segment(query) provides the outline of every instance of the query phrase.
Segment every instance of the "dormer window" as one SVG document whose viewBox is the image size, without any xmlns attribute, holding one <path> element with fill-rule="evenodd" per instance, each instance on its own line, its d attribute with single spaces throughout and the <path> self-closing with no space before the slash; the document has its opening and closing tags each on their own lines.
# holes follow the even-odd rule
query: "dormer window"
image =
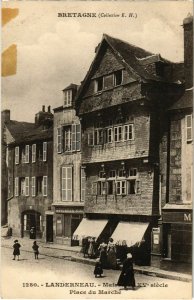
<svg viewBox="0 0 194 300">
<path fill-rule="evenodd" d="M 104 82 L 103 77 L 99 77 L 101 78 L 97 78 L 95 81 L 95 92 L 99 92 L 103 90 L 104 86 Z"/>
<path fill-rule="evenodd" d="M 123 74 L 122 70 L 117 70 L 119 71 L 114 72 L 114 86 L 117 86 L 122 84 L 123 78 Z"/>
<path fill-rule="evenodd" d="M 72 105 L 72 90 L 65 90 L 64 93 L 64 107 L 68 107 Z"/>
</svg>

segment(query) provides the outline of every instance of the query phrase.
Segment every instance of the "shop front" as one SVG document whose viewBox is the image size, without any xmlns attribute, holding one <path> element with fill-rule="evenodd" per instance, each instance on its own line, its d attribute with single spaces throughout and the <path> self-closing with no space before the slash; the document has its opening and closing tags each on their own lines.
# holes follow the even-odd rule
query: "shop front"
<svg viewBox="0 0 194 300">
<path fill-rule="evenodd" d="M 54 229 L 55 233 L 54 238 L 54 242 L 61 244 L 75 246 L 79 244 L 78 241 L 76 241 L 72 238 L 73 234 L 79 225 L 83 217 L 83 207 L 55 207 L 54 222 Z"/>
<path fill-rule="evenodd" d="M 162 235 L 163 239 L 162 246 L 162 250 L 161 269 L 172 270 L 179 272 L 187 272 L 191 271 L 192 265 L 192 212 L 191 207 L 189 208 L 181 204 L 179 208 L 178 205 L 172 205 L 168 204 L 163 208 L 162 219 Z"/>
<path fill-rule="evenodd" d="M 22 220 L 22 237 L 26 237 L 30 239 L 41 239 L 42 237 L 42 215 L 38 212 L 34 210 L 30 210 L 28 211 L 24 211 L 21 216 Z"/>
</svg>

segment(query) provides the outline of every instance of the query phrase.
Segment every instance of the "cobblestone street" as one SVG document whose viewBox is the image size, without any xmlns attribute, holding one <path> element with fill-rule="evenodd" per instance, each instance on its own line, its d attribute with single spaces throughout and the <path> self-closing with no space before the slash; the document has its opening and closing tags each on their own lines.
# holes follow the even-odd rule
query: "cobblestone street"
<svg viewBox="0 0 194 300">
<path fill-rule="evenodd" d="M 21 251 L 21 257 L 20 261 L 12 261 L 12 249 L 2 248 L 2 298 L 15 298 L 19 297 L 28 298 L 43 298 L 47 299 L 56 298 L 75 298 L 79 297 L 86 298 L 120 299 L 121 296 L 127 299 L 131 298 L 135 299 L 150 298 L 150 292 L 152 292 L 152 299 L 161 299 L 165 298 L 178 299 L 187 299 L 191 298 L 191 283 L 182 282 L 174 280 L 165 279 L 143 275 L 136 274 L 136 283 L 137 287 L 135 291 L 131 290 L 124 291 L 115 285 L 119 275 L 120 271 L 104 270 L 104 277 L 96 279 L 93 275 L 93 266 L 74 262 L 68 261 L 68 257 L 64 258 L 55 258 L 50 256 L 40 255 L 40 260 L 34 260 L 33 254 L 26 251 Z M 70 286 L 70 283 L 75 283 L 75 286 Z"/>
</svg>

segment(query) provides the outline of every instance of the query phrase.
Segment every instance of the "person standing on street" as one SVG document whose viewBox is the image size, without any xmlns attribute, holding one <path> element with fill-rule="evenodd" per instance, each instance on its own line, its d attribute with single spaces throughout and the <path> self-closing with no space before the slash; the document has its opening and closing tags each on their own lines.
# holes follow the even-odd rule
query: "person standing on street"
<svg viewBox="0 0 194 300">
<path fill-rule="evenodd" d="M 32 248 L 34 252 L 35 259 L 38 259 L 39 251 L 38 249 L 39 247 L 36 242 L 35 240 L 33 243 L 33 244 Z"/>
<path fill-rule="evenodd" d="M 129 253 L 127 254 L 127 258 L 123 263 L 123 267 L 120 275 L 118 281 L 117 285 L 119 286 L 123 286 L 126 290 L 128 286 L 131 286 L 133 290 L 134 288 L 135 290 L 135 282 L 133 266 L 133 262 L 131 253 Z"/>
<path fill-rule="evenodd" d="M 16 258 L 17 255 L 18 258 L 18 260 L 19 262 L 20 250 L 21 245 L 17 242 L 19 241 L 17 240 L 14 241 L 13 250 L 14 248 L 13 255 L 14 256 L 13 260 L 17 259 Z"/>
</svg>

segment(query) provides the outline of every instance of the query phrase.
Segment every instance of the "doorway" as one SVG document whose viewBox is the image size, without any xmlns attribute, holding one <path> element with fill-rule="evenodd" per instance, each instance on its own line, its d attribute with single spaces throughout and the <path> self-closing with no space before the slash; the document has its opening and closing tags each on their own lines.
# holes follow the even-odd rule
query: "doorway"
<svg viewBox="0 0 194 300">
<path fill-rule="evenodd" d="M 53 242 L 53 215 L 46 215 L 46 242 Z"/>
</svg>

